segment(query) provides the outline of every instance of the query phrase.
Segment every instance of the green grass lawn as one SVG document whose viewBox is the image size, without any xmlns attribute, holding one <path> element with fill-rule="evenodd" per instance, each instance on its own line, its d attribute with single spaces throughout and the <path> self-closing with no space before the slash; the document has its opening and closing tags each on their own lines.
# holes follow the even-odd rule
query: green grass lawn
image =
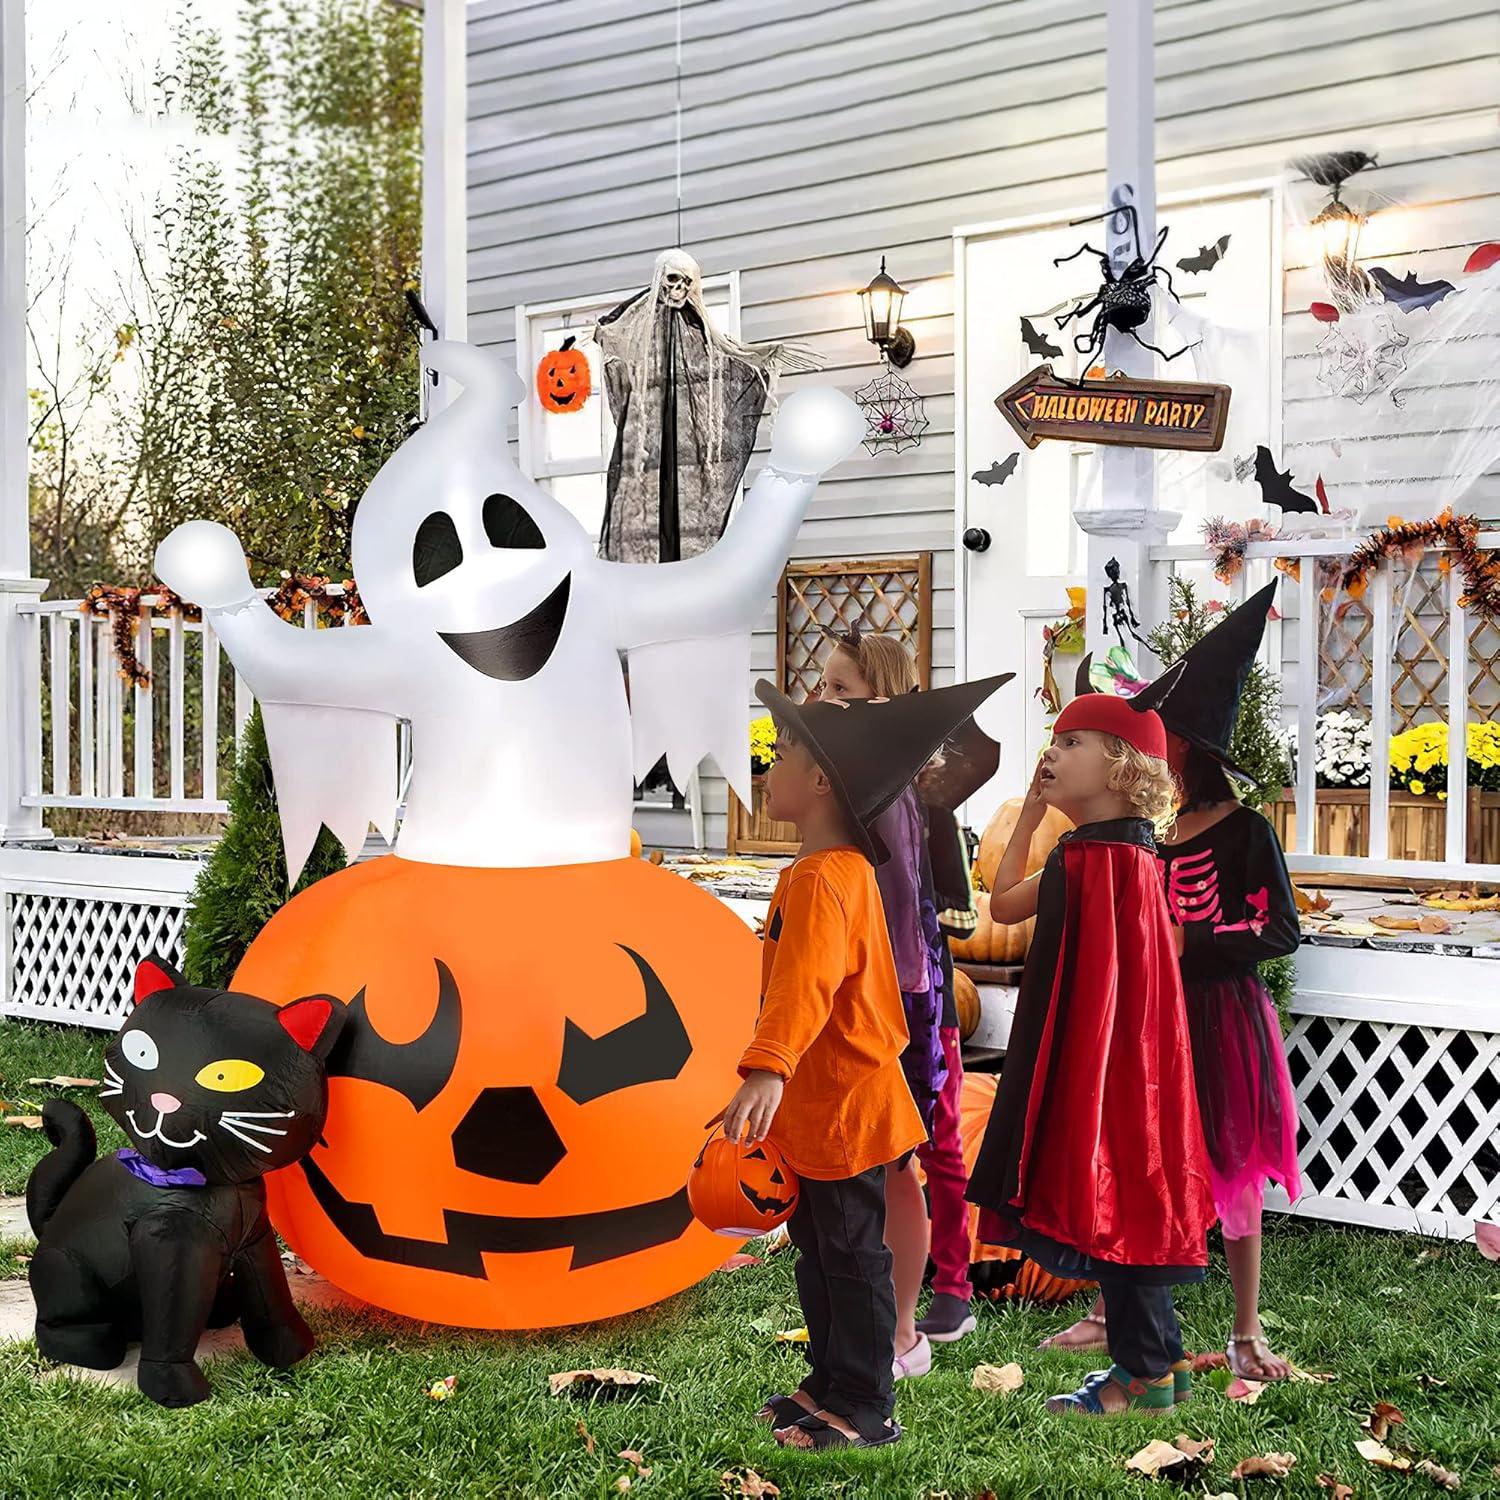
<svg viewBox="0 0 1500 1500">
<path fill-rule="evenodd" d="M 1153 1436 L 1214 1436 L 1219 1457 L 1193 1494 L 1328 1496 L 1317 1475 L 1334 1474 L 1364 1497 L 1438 1494 L 1427 1478 L 1375 1471 L 1355 1452 L 1360 1418 L 1376 1400 L 1396 1403 L 1408 1420 L 1390 1439 L 1461 1474 L 1465 1496 L 1500 1493 L 1500 1270 L 1467 1246 L 1270 1219 L 1266 1250 L 1267 1303 L 1278 1344 L 1305 1369 L 1336 1373 L 1333 1383 L 1271 1385 L 1253 1407 L 1229 1402 L 1209 1380 L 1196 1400 L 1166 1419 L 1050 1419 L 1040 1397 L 1074 1384 L 1099 1358 L 1038 1353 L 1034 1344 L 1069 1316 L 1062 1310 L 985 1307 L 975 1336 L 939 1350 L 934 1374 L 898 1388 L 898 1415 L 908 1434 L 895 1448 L 868 1454 L 797 1455 L 779 1451 L 751 1415 L 765 1394 L 792 1388 L 801 1359 L 772 1336 L 798 1323 L 790 1253 L 709 1281 L 650 1311 L 588 1328 L 533 1336 L 469 1335 L 341 1309 L 311 1314 L 322 1347 L 297 1370 L 278 1376 L 243 1355 L 209 1365 L 215 1399 L 188 1412 L 162 1412 L 134 1393 L 39 1379 L 33 1347 L 11 1346 L 0 1361 L 0 1495 L 341 1496 L 617 1496 L 622 1475 L 642 1497 L 715 1496 L 722 1471 L 749 1466 L 777 1484 L 783 1497 L 1031 1496 L 1166 1495 L 1121 1465 Z M 92 1072 L 102 1038 L 15 1024 L 0 1026 L 0 1094 L 18 1077 Z M 655 1374 L 662 1384 L 646 1397 L 589 1404 L 548 1396 L 546 1376 L 557 1369 L 614 1364 Z M 1179 1300 L 1189 1348 L 1220 1348 L 1230 1325 L 1231 1302 L 1217 1246 L 1212 1278 Z M 1275 1450 L 1295 1453 L 1298 1462 L 1288 1481 L 1231 1482 L 1227 1475 L 1241 1457 Z M 977 1362 L 1022 1364 L 1026 1387 L 1014 1397 L 983 1396 L 969 1382 Z M 1 1139 L 0 1186 L 16 1192 L 44 1141 Z M 452 1373 L 459 1381 L 451 1401 L 430 1401 L 426 1386 Z M 653 1472 L 643 1479 L 617 1453 L 637 1449 Z M 0 1276 L 23 1273 L 13 1254 L 0 1256 Z M 578 1423 L 596 1439 L 590 1454 Z"/>
</svg>

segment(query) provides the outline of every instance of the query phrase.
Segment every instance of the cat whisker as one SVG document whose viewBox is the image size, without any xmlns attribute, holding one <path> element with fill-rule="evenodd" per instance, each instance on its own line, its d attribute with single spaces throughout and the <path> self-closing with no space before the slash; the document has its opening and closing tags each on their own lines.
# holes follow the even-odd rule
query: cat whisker
<svg viewBox="0 0 1500 1500">
<path fill-rule="evenodd" d="M 245 1144 L 261 1151 L 265 1154 L 270 1154 L 271 1148 L 249 1135 L 244 1135 L 230 1122 L 222 1118 L 219 1122 L 222 1128 Z"/>
<path fill-rule="evenodd" d="M 101 1098 L 105 1098 L 121 1094 L 123 1091 L 122 1087 L 109 1088 L 101 1089 L 96 1097 Z"/>
<path fill-rule="evenodd" d="M 221 1116 L 221 1123 L 231 1124 L 241 1129 L 264 1134 L 279 1136 L 284 1136 L 288 1133 L 286 1130 L 243 1119 L 237 1116 L 225 1114 Z"/>
<path fill-rule="evenodd" d="M 220 1113 L 228 1117 L 237 1119 L 274 1118 L 290 1119 L 295 1117 L 296 1111 L 277 1112 L 273 1111 L 251 1111 L 227 1110 Z"/>
</svg>

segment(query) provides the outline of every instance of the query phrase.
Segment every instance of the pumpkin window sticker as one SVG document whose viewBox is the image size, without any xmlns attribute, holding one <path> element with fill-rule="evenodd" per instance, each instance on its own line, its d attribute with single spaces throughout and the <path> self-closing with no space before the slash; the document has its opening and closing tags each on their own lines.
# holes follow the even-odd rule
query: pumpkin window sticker
<svg viewBox="0 0 1500 1500">
<path fill-rule="evenodd" d="M 559 348 L 544 355 L 537 367 L 535 385 L 539 401 L 545 410 L 555 413 L 567 413 L 581 410 L 587 402 L 592 387 L 590 366 L 586 354 L 576 346 L 576 336 L 569 335 Z"/>
</svg>

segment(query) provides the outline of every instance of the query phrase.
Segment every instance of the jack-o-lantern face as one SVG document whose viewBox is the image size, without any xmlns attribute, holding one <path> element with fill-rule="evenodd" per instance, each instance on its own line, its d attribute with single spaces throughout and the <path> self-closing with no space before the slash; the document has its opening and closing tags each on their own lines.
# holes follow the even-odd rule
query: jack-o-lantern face
<svg viewBox="0 0 1500 1500">
<path fill-rule="evenodd" d="M 322 1141 L 303 1163 L 268 1179 L 273 1220 L 301 1256 L 355 1296 L 408 1316 L 491 1329 L 541 1327 L 616 1315 L 682 1290 L 723 1261 L 725 1241 L 693 1221 L 684 1184 L 707 1120 L 735 1091 L 735 1063 L 753 1028 L 759 957 L 755 940 L 732 912 L 676 876 L 638 860 L 538 869 L 459 869 L 386 857 L 323 880 L 282 909 L 253 945 L 235 980 L 279 1001 L 316 989 L 350 999 L 344 1038 L 329 1064 L 330 1107 Z"/>
<path fill-rule="evenodd" d="M 558 413 L 577 411 L 583 407 L 591 391 L 591 374 L 587 357 L 575 347 L 575 337 L 569 336 L 560 348 L 545 355 L 539 363 L 536 375 L 536 389 L 539 401 L 546 410 Z"/>
<path fill-rule="evenodd" d="M 771 1142 L 763 1141 L 750 1145 L 715 1136 L 700 1150 L 688 1179 L 689 1201 L 696 1217 L 716 1233 L 738 1237 L 766 1233 L 787 1220 L 795 1209 L 799 1194 L 798 1177 Z"/>
</svg>

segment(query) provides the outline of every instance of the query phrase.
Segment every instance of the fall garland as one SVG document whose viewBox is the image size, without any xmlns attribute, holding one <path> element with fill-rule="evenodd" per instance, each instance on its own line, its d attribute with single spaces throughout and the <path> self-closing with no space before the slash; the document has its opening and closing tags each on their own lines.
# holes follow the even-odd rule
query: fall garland
<svg viewBox="0 0 1500 1500">
<path fill-rule="evenodd" d="M 145 689 L 151 685 L 151 673 L 141 664 L 136 647 L 143 597 L 155 597 L 150 611 L 156 615 L 180 614 L 187 621 L 201 620 L 201 610 L 165 586 L 135 587 L 96 584 L 89 588 L 80 603 L 80 610 L 87 616 L 110 619 L 113 648 L 120 676 L 134 687 Z M 266 602 L 284 620 L 300 619 L 309 603 L 332 625 L 369 623 L 355 583 L 349 579 L 335 592 L 326 577 L 282 572 L 280 584 Z"/>
<path fill-rule="evenodd" d="M 1339 581 L 1353 599 L 1364 595 L 1370 575 L 1383 559 L 1401 559 L 1414 568 L 1429 545 L 1444 545 L 1450 552 L 1437 560 L 1440 571 L 1448 572 L 1456 557 L 1462 576 L 1464 589 L 1458 603 L 1492 624 L 1500 617 L 1500 557 L 1476 546 L 1480 525 L 1473 515 L 1455 516 L 1449 508 L 1430 520 L 1409 522 L 1394 519 L 1385 529 L 1373 534 L 1352 553 L 1344 567 Z"/>
</svg>

